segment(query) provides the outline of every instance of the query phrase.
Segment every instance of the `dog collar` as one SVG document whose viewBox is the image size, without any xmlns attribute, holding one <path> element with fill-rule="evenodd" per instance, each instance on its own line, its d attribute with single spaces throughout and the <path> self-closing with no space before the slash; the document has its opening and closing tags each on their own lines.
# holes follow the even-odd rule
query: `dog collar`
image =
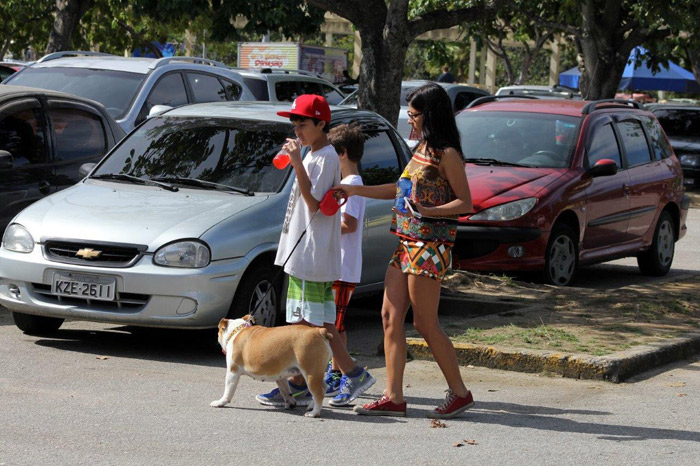
<svg viewBox="0 0 700 466">
<path fill-rule="evenodd" d="M 245 328 L 250 327 L 255 323 L 253 322 L 255 321 L 251 322 L 252 318 L 248 320 L 245 323 L 240 325 L 233 330 L 227 339 L 223 351 L 224 354 L 226 354 L 226 350 L 225 349 L 228 345 L 235 337 L 241 331 Z"/>
</svg>

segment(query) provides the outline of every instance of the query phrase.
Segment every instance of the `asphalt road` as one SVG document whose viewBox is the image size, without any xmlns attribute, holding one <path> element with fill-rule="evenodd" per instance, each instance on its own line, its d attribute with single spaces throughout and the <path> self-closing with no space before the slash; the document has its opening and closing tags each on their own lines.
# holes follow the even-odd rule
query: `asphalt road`
<svg viewBox="0 0 700 466">
<path fill-rule="evenodd" d="M 0 309 L 0 465 L 69 464 L 104 464 L 117 465 L 262 464 L 444 464 L 517 465 L 604 464 L 695 465 L 700 455 L 700 359 L 681 362 L 655 370 L 622 384 L 575 380 L 468 367 L 461 371 L 478 404 L 462 418 L 446 421 L 444 428 L 432 428 L 424 414 L 441 400 L 445 384 L 435 363 L 420 361 L 408 362 L 405 382 L 409 411 L 407 419 L 358 417 L 349 410 L 324 408 L 322 420 L 303 417 L 301 409 L 289 411 L 260 406 L 253 395 L 270 389 L 272 385 L 242 378 L 231 408 L 213 409 L 208 404 L 222 395 L 225 367 L 212 332 L 151 331 L 82 322 L 67 322 L 53 339 L 25 335 L 16 329 L 6 311 Z M 365 312 L 349 320 L 350 350 L 380 380 L 367 394 L 372 397 L 380 395 L 385 382 L 384 361 L 374 355 L 382 331 L 376 313 Z M 605 289 L 650 279 L 640 275 L 633 259 L 583 269 L 576 285 Z M 671 277 L 699 270 L 700 211 L 695 209 L 690 214 L 688 235 L 678 244 Z"/>
</svg>

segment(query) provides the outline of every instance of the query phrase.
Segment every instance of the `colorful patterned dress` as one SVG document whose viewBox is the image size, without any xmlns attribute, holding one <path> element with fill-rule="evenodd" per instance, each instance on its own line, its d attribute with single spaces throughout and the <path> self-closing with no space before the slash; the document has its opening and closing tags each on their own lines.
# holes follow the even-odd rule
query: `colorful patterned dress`
<svg viewBox="0 0 700 466">
<path fill-rule="evenodd" d="M 457 215 L 417 219 L 408 213 L 403 214 L 395 210 L 392 217 L 391 232 L 400 237 L 400 242 L 390 263 L 405 273 L 441 280 L 451 264 L 451 249 L 456 238 L 457 228 Z M 441 177 L 438 169 L 443 151 L 426 149 L 424 142 L 416 150 L 397 183 L 397 206 L 401 205 L 401 198 L 405 197 L 426 207 L 432 207 L 447 204 L 457 198 L 447 179 Z"/>
</svg>

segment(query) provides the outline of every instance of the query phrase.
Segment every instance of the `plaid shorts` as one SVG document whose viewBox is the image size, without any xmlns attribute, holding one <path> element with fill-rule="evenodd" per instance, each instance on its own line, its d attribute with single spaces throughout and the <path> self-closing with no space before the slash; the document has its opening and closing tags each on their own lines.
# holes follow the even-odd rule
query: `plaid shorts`
<svg viewBox="0 0 700 466">
<path fill-rule="evenodd" d="M 286 321 L 289 323 L 299 323 L 303 320 L 313 325 L 322 326 L 326 323 L 335 323 L 336 319 L 336 308 L 332 288 L 333 282 L 315 282 L 299 279 L 290 275 L 287 293 L 286 308 Z"/>
<path fill-rule="evenodd" d="M 452 259 L 451 252 L 452 246 L 441 243 L 426 241 L 414 241 L 401 239 L 390 261 L 390 265 L 400 269 L 403 273 L 408 274 L 428 277 L 441 282 L 450 267 Z"/>
</svg>

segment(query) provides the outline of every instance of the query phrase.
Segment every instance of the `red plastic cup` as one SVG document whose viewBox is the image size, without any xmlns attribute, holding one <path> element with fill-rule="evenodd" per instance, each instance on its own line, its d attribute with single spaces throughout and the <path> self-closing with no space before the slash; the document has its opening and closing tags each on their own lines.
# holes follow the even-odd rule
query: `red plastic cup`
<svg viewBox="0 0 700 466">
<path fill-rule="evenodd" d="M 286 168 L 289 164 L 291 160 L 289 154 L 288 154 L 284 152 L 279 152 L 273 159 L 273 164 L 277 169 L 281 170 Z"/>
</svg>

